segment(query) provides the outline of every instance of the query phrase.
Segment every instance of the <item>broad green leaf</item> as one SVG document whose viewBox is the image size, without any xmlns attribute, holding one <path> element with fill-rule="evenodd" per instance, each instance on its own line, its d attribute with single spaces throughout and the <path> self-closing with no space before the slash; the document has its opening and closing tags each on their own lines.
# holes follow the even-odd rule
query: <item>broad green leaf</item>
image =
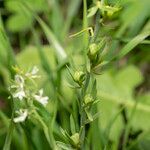
<svg viewBox="0 0 150 150">
<path fill-rule="evenodd" d="M 33 23 L 34 19 L 30 13 L 28 12 L 30 11 L 25 10 L 23 5 L 22 7 L 22 3 L 23 1 L 21 0 L 16 0 L 18 1 L 12 0 L 13 1 L 7 0 L 6 0 L 5 5 L 6 8 L 9 12 L 10 10 L 11 15 L 8 17 L 7 22 L 7 27 L 10 31 L 15 32 L 25 31 L 30 28 Z M 31 0 L 27 0 L 25 1 L 23 2 L 25 2 L 30 6 L 35 13 L 44 12 L 42 11 L 47 11 L 48 6 L 47 8 L 48 1 L 46 4 L 45 0 L 35 0 L 37 1 Z M 34 6 L 33 4 L 34 2 Z"/>
<path fill-rule="evenodd" d="M 18 14 L 10 16 L 8 20 L 7 19 L 7 23 L 6 25 L 8 29 L 9 30 L 13 32 L 25 31 L 31 27 L 33 22 L 33 18 L 30 16 L 24 16 L 24 14 Z"/>
<path fill-rule="evenodd" d="M 8 11 L 13 12 L 21 12 L 22 11 L 20 6 L 18 2 L 19 1 L 13 0 L 6 0 L 5 2 L 5 6 Z"/>
<path fill-rule="evenodd" d="M 112 119 L 118 112 L 120 108 L 119 107 L 120 105 L 124 105 L 127 110 L 127 115 L 130 116 L 130 114 L 135 104 L 135 98 L 133 95 L 134 88 L 138 85 L 143 81 L 143 78 L 139 70 L 134 66 L 129 66 L 116 73 L 117 74 L 113 73 L 107 72 L 97 78 L 98 79 L 97 83 L 98 89 L 98 97 L 99 95 L 101 101 L 99 104 L 99 109 L 101 113 L 100 121 L 103 128 L 105 128 L 107 125 L 110 119 Z M 149 129 L 150 125 L 149 117 L 150 113 L 150 106 L 139 102 L 136 109 L 135 114 L 131 123 L 131 125 L 135 130 L 137 129 L 141 129 L 145 130 Z M 120 114 L 112 126 L 110 137 L 114 140 L 117 141 L 119 137 L 120 133 L 123 128 L 123 123 Z M 146 124 L 143 122 L 147 122 Z"/>
<path fill-rule="evenodd" d="M 38 53 L 37 48 L 33 46 L 28 46 L 20 53 L 19 53 L 16 55 L 17 61 L 21 68 L 23 68 L 27 70 L 28 69 L 35 65 L 42 67 L 40 65 L 40 57 Z M 56 66 L 55 64 L 54 53 L 51 47 L 47 46 L 43 46 L 45 47 L 42 47 L 43 51 L 45 54 L 47 58 L 47 59 L 54 70 Z"/>
<path fill-rule="evenodd" d="M 47 11 L 48 7 L 48 2 L 47 2 L 44 0 L 35 0 L 37 1 L 31 0 L 6 0 L 5 2 L 5 6 L 7 10 L 13 13 L 22 14 L 22 11 L 21 2 L 24 1 L 32 8 L 34 12 L 38 12 Z"/>
</svg>

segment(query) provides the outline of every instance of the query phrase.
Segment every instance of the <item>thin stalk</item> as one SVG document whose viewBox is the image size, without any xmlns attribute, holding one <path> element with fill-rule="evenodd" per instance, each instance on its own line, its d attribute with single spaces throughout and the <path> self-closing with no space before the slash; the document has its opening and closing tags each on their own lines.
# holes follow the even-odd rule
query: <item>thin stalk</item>
<svg viewBox="0 0 150 150">
<path fill-rule="evenodd" d="M 82 110 L 81 110 L 81 127 L 80 127 L 81 135 L 80 135 L 80 140 L 81 140 L 81 149 L 84 149 L 84 142 L 85 142 L 85 118 L 86 116 L 85 116 L 86 115 L 84 111 L 83 108 L 81 108 Z M 82 107 L 82 106 L 81 106 Z"/>
<path fill-rule="evenodd" d="M 116 120 L 119 116 L 121 112 L 122 112 L 125 107 L 125 106 L 121 107 L 120 109 L 110 121 L 107 127 L 106 128 L 105 133 L 106 131 L 105 135 L 106 134 L 105 149 L 107 150 L 108 148 L 109 136 L 111 131 L 111 127 L 112 127 Z"/>
<path fill-rule="evenodd" d="M 90 43 L 91 43 L 95 42 L 99 32 L 100 28 L 100 22 L 99 24 L 100 16 L 100 12 L 97 12 L 96 16 L 96 20 L 95 23 L 96 21 L 95 26 L 94 35 L 91 39 Z"/>
<path fill-rule="evenodd" d="M 3 148 L 3 150 L 10 150 L 10 147 L 13 133 L 14 128 L 14 124 L 13 120 L 14 116 L 14 108 L 13 99 L 11 96 L 11 100 L 12 114 L 11 119 L 9 127 L 8 132 L 6 136 L 5 142 Z"/>
<path fill-rule="evenodd" d="M 83 0 L 83 30 L 88 28 L 88 24 L 87 15 L 87 0 Z M 88 44 L 88 33 L 85 33 L 83 37 L 83 41 L 84 47 L 82 48 L 86 48 Z"/>
<path fill-rule="evenodd" d="M 81 145 L 81 149 L 84 149 L 84 146 L 85 142 L 84 144 L 85 140 L 85 127 L 86 115 L 85 111 L 83 107 L 83 100 L 87 90 L 88 84 L 89 86 L 90 75 L 87 71 L 87 76 L 84 86 L 83 85 L 81 89 L 80 93 L 81 91 L 80 95 L 81 99 L 80 104 L 80 113 L 81 117 L 80 122 L 80 134 L 81 132 L 80 137 Z"/>
<path fill-rule="evenodd" d="M 131 123 L 135 113 L 138 102 L 136 100 L 136 102 L 133 109 L 131 113 L 131 115 L 126 126 L 125 131 L 124 137 L 123 140 L 123 150 L 126 150 L 127 140 L 128 142 L 128 136 L 130 131 Z"/>
<path fill-rule="evenodd" d="M 52 134 L 51 130 L 49 130 L 47 126 L 38 113 L 35 111 L 34 113 L 36 118 L 41 124 L 42 125 L 45 136 L 50 146 L 53 150 L 57 150 L 57 147 L 54 139 L 53 132 Z"/>
</svg>

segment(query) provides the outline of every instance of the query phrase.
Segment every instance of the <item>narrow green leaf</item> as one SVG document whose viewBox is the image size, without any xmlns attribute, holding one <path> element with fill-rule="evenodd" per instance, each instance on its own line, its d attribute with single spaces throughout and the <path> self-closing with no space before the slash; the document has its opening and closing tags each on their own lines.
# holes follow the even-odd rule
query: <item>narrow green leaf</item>
<svg viewBox="0 0 150 150">
<path fill-rule="evenodd" d="M 138 35 L 134 38 L 127 44 L 126 44 L 122 50 L 120 52 L 117 57 L 117 58 L 121 59 L 123 57 L 132 50 L 140 43 L 150 35 L 150 30 L 148 31 L 146 31 Z"/>
<path fill-rule="evenodd" d="M 51 30 L 45 22 L 37 15 L 36 15 L 28 4 L 24 2 L 20 2 L 22 3 L 22 7 L 24 8 L 31 13 L 32 16 L 37 20 L 44 32 L 47 38 L 47 39 L 51 45 L 55 48 L 57 56 L 60 61 L 62 61 L 67 58 L 67 55 L 65 51 L 58 41 L 57 39 Z"/>
<path fill-rule="evenodd" d="M 70 126 L 72 134 L 75 134 L 76 132 L 75 122 L 72 114 L 70 116 Z"/>
<path fill-rule="evenodd" d="M 75 149 L 71 148 L 71 145 L 63 143 L 63 142 L 58 141 L 56 142 L 58 146 L 59 147 L 64 150 L 73 150 Z"/>
<path fill-rule="evenodd" d="M 42 49 L 40 43 L 38 36 L 35 30 L 33 28 L 32 30 L 34 37 L 34 39 L 36 44 L 39 55 L 41 59 L 41 61 L 43 68 L 46 72 L 48 75 L 50 80 L 53 84 L 54 87 L 55 85 L 54 84 L 54 80 L 52 74 L 52 70 L 45 55 L 45 54 Z"/>
<path fill-rule="evenodd" d="M 9 150 L 10 148 L 12 137 L 13 132 L 14 128 L 14 126 L 13 119 L 11 119 L 10 125 L 8 131 L 5 142 L 3 149 L 4 150 Z"/>
<path fill-rule="evenodd" d="M 9 150 L 10 148 L 12 138 L 13 134 L 13 132 L 15 125 L 13 121 L 14 115 L 14 105 L 13 100 L 11 97 L 11 101 L 12 113 L 11 118 L 8 130 L 5 141 L 3 148 L 3 150 Z"/>
<path fill-rule="evenodd" d="M 57 55 L 60 60 L 62 60 L 66 59 L 67 55 L 65 51 L 59 43 L 53 33 L 43 20 L 38 17 L 37 18 L 37 19 L 43 30 L 44 31 L 47 38 L 50 44 L 51 42 L 53 46 L 56 50 L 57 54 Z"/>
<path fill-rule="evenodd" d="M 81 1 L 79 0 L 70 0 L 69 3 L 67 13 L 67 18 L 65 19 L 64 30 L 65 31 L 63 31 L 65 35 L 67 35 L 71 25 L 73 18 L 76 14 L 77 12 L 78 14 L 79 5 L 80 7 Z"/>
<path fill-rule="evenodd" d="M 83 0 L 83 29 L 89 28 L 88 27 L 88 23 L 87 14 L 87 0 Z M 87 46 L 88 42 L 88 33 L 85 33 L 83 37 L 83 40 L 84 48 Z"/>
<path fill-rule="evenodd" d="M 7 54 L 8 67 L 11 69 L 12 65 L 15 65 L 16 63 L 14 53 L 9 41 L 5 31 L 4 29 L 3 22 L 0 14 L 0 43 L 3 49 L 4 48 L 6 50 Z"/>
</svg>

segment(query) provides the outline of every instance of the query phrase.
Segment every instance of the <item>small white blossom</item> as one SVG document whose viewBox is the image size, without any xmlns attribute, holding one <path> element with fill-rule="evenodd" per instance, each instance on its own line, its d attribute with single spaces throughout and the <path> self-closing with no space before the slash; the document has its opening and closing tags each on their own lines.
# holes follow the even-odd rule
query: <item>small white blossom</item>
<svg viewBox="0 0 150 150">
<path fill-rule="evenodd" d="M 32 75 L 38 74 L 36 73 L 40 70 L 35 66 L 34 66 L 31 72 Z"/>
<path fill-rule="evenodd" d="M 13 95 L 14 98 L 19 98 L 17 99 L 22 100 L 25 96 L 26 98 L 26 95 L 24 89 L 24 78 L 20 75 L 16 74 L 18 75 L 15 75 L 15 81 L 13 85 L 11 85 L 9 89 L 12 90 L 10 89 L 15 89 L 15 90 L 12 95 Z"/>
<path fill-rule="evenodd" d="M 26 97 L 25 90 L 24 92 L 23 88 L 22 88 L 18 90 L 13 94 L 13 98 L 18 98 L 19 100 L 23 100 L 24 97 Z"/>
<path fill-rule="evenodd" d="M 41 96 L 43 95 L 43 89 L 42 89 L 40 90 L 39 91 L 39 95 L 34 95 L 35 100 L 36 100 L 43 105 L 46 106 L 47 102 L 48 104 L 48 99 L 49 99 L 46 95 L 45 97 Z"/>
<path fill-rule="evenodd" d="M 24 78 L 20 75 L 16 74 L 18 75 L 15 75 L 15 81 L 18 87 L 23 88 L 24 84 Z"/>
<path fill-rule="evenodd" d="M 16 111 L 16 114 L 18 114 L 18 117 L 15 117 L 13 120 L 15 123 L 24 122 L 26 119 L 28 115 L 28 110 L 26 109 L 21 109 L 18 111 Z"/>
<path fill-rule="evenodd" d="M 37 78 L 40 76 L 38 75 L 37 74 L 39 70 L 35 65 L 32 70 L 30 71 L 32 72 L 27 72 L 25 75 L 30 78 L 34 78 L 32 79 Z"/>
</svg>

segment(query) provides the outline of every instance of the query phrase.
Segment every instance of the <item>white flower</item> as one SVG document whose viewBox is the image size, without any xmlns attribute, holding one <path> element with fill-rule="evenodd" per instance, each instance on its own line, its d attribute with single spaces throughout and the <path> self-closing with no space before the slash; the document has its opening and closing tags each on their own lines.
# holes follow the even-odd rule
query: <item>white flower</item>
<svg viewBox="0 0 150 150">
<path fill-rule="evenodd" d="M 26 109 L 21 109 L 18 111 L 16 111 L 16 114 L 18 114 L 18 117 L 14 118 L 13 120 L 15 123 L 24 122 L 26 119 L 28 115 L 28 110 Z"/>
<path fill-rule="evenodd" d="M 19 98 L 17 99 L 22 100 L 25 96 L 26 98 L 26 95 L 24 89 L 24 78 L 20 75 L 16 74 L 18 75 L 15 75 L 15 80 L 14 84 L 10 86 L 10 91 L 11 89 L 15 89 L 15 90 L 12 95 L 13 95 L 14 98 Z"/>
<path fill-rule="evenodd" d="M 34 78 L 32 79 L 37 78 L 39 77 L 37 74 L 39 70 L 35 65 L 32 70 L 30 71 L 32 72 L 27 72 L 25 75 L 30 78 Z"/>
<path fill-rule="evenodd" d="M 18 87 L 23 88 L 24 84 L 24 78 L 20 75 L 16 74 L 18 75 L 15 75 L 15 81 Z"/>
<path fill-rule="evenodd" d="M 31 72 L 32 75 L 38 74 L 36 73 L 40 70 L 35 66 L 34 66 Z"/>
<path fill-rule="evenodd" d="M 47 102 L 48 104 L 48 99 L 49 99 L 46 95 L 45 97 L 41 96 L 43 95 L 43 89 L 42 89 L 40 90 L 39 91 L 39 95 L 34 95 L 35 100 L 36 100 L 44 106 L 46 106 Z"/>
<path fill-rule="evenodd" d="M 23 88 L 18 89 L 13 95 L 13 98 L 19 98 L 17 99 L 22 100 L 25 96 L 26 98 L 26 96 L 25 92 Z"/>
</svg>

